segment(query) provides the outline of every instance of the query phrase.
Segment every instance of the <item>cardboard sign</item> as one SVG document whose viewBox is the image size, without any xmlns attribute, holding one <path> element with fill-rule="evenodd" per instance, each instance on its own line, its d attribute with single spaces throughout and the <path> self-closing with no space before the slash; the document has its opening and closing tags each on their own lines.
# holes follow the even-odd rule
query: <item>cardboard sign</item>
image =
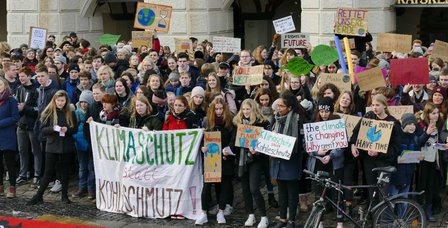
<svg viewBox="0 0 448 228">
<path fill-rule="evenodd" d="M 250 125 L 239 124 L 237 128 L 237 133 L 235 142 L 235 146 L 238 147 L 250 148 L 254 148 L 256 147 L 256 143 L 258 139 L 263 128 L 261 127 L 254 126 Z"/>
<path fill-rule="evenodd" d="M 105 34 L 102 35 L 95 41 L 101 44 L 104 44 L 111 45 L 111 46 L 116 44 L 121 36 L 122 35 Z"/>
<path fill-rule="evenodd" d="M 361 120 L 361 125 L 356 143 L 356 148 L 368 151 L 373 151 L 383 153 L 387 153 L 388 148 L 394 122 L 374 120 L 372 119 L 363 118 Z"/>
<path fill-rule="evenodd" d="M 45 47 L 46 42 L 47 38 L 47 29 L 45 28 L 35 27 L 31 26 L 30 28 L 29 39 L 29 48 L 36 49 L 44 49 Z"/>
<path fill-rule="evenodd" d="M 339 57 L 338 52 L 333 48 L 327 45 L 319 45 L 317 46 L 316 46 L 311 54 L 311 58 L 315 65 L 320 66 L 326 66 L 331 64 L 340 58 Z"/>
<path fill-rule="evenodd" d="M 281 69 L 286 69 L 291 73 L 297 76 L 301 76 L 302 74 L 306 74 L 311 71 L 314 67 L 314 65 L 310 64 L 305 60 L 299 57 L 293 57 L 287 64 L 286 66 L 282 66 Z"/>
<path fill-rule="evenodd" d="M 192 53 L 193 53 L 193 45 L 190 39 L 182 39 L 174 38 L 175 42 L 175 49 L 177 53 L 185 52 Z"/>
<path fill-rule="evenodd" d="M 290 159 L 295 143 L 296 139 L 297 138 L 277 133 L 266 130 L 262 130 L 259 138 L 256 144 L 255 151 L 274 157 L 283 159 L 288 160 Z"/>
<path fill-rule="evenodd" d="M 155 30 L 160 33 L 167 33 L 169 30 L 172 11 L 172 6 L 153 4 L 141 2 L 137 2 L 137 5 L 135 13 L 134 24 L 134 28 L 149 30 Z"/>
<path fill-rule="evenodd" d="M 367 20 L 368 10 L 364 9 L 348 8 L 338 8 L 336 12 L 335 29 L 335 33 L 337 34 L 357 36 L 365 36 L 367 31 L 367 27 L 368 21 Z"/>
<path fill-rule="evenodd" d="M 153 36 L 152 32 L 148 31 L 132 31 L 132 47 L 134 48 L 138 48 L 142 46 L 147 46 L 149 49 L 152 48 L 153 40 L 152 38 Z"/>
<path fill-rule="evenodd" d="M 282 34 L 296 30 L 294 22 L 292 16 L 286 16 L 288 17 L 281 18 L 273 21 L 273 23 L 275 30 L 277 34 Z"/>
<path fill-rule="evenodd" d="M 221 171 L 222 165 L 221 167 L 222 159 L 221 132 L 204 132 L 204 146 L 208 148 L 208 151 L 204 153 L 204 183 L 217 182 L 221 182 Z"/>
<path fill-rule="evenodd" d="M 262 65 L 258 65 L 260 66 L 245 67 L 247 66 L 238 66 L 234 69 L 233 76 L 233 84 L 236 85 L 245 85 L 248 83 L 251 85 L 258 85 L 262 83 L 263 79 L 263 72 L 264 66 Z"/>
<path fill-rule="evenodd" d="M 448 43 L 438 40 L 436 40 L 431 54 L 432 59 L 439 58 L 446 62 L 448 62 Z"/>
<path fill-rule="evenodd" d="M 394 51 L 402 53 L 408 53 L 411 49 L 412 39 L 412 35 L 397 34 L 387 33 L 378 33 L 377 38 L 377 51 L 388 52 L 394 52 Z"/>
<path fill-rule="evenodd" d="M 351 50 L 356 48 L 354 38 L 350 38 L 349 40 L 348 38 L 350 48 Z M 345 46 L 342 39 L 341 41 L 340 39 L 339 44 L 340 42 L 340 46 L 343 52 L 345 52 Z M 330 44 L 329 42 L 330 47 L 335 48 L 336 48 L 336 45 L 334 40 L 330 40 Z"/>
<path fill-rule="evenodd" d="M 352 136 L 353 132 L 353 131 L 356 126 L 362 118 L 358 116 L 348 115 L 340 113 L 334 113 L 340 116 L 345 122 L 346 132 L 347 130 L 347 137 L 349 141 Z"/>
<path fill-rule="evenodd" d="M 392 59 L 390 66 L 390 82 L 392 86 L 404 85 L 411 84 L 429 84 L 429 76 L 428 58 L 407 58 L 405 59 Z"/>
<path fill-rule="evenodd" d="M 386 86 L 385 79 L 384 81 L 382 70 L 379 66 L 374 68 L 370 69 L 356 74 L 357 79 L 358 83 L 359 86 L 362 91 L 369 91 L 379 87 L 382 87 Z"/>
<path fill-rule="evenodd" d="M 423 155 L 424 154 L 420 151 L 412 151 L 404 150 L 401 155 L 401 156 L 398 157 L 397 162 L 399 164 L 405 164 L 416 163 L 420 163 L 420 159 Z"/>
<path fill-rule="evenodd" d="M 403 106 L 388 106 L 388 108 L 390 115 L 397 119 L 397 120 L 401 121 L 401 118 L 404 113 L 414 113 L 413 106 L 411 105 L 407 105 Z M 366 112 L 372 111 L 372 108 L 370 107 L 366 107 Z"/>
<path fill-rule="evenodd" d="M 309 34 L 297 33 L 289 33 L 287 34 L 282 34 L 281 37 L 281 48 L 307 48 L 307 45 L 309 45 Z"/>
<path fill-rule="evenodd" d="M 312 123 L 304 124 L 304 132 L 307 152 L 313 152 L 322 149 L 330 150 L 338 148 L 346 148 L 348 145 L 348 140 L 346 132 L 346 127 L 344 119 L 334 119 L 336 120 L 318 122 Z"/>
<path fill-rule="evenodd" d="M 216 53 L 236 53 L 240 51 L 241 51 L 241 39 L 239 38 L 225 37 L 216 37 L 216 35 L 213 39 L 212 44 L 213 42 L 213 49 L 215 52 Z"/>
<path fill-rule="evenodd" d="M 351 91 L 351 84 L 350 77 L 347 75 L 341 74 L 343 73 L 337 74 L 326 73 L 322 73 L 319 75 L 321 82 L 322 86 L 323 85 L 327 83 L 330 83 L 335 85 L 341 92 L 346 91 Z"/>
</svg>

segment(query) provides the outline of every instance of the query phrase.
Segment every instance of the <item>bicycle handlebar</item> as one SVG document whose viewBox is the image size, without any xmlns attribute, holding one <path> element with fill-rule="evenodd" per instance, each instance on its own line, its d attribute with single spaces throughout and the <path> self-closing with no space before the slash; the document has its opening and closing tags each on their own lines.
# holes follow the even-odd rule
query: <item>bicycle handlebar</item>
<svg viewBox="0 0 448 228">
<path fill-rule="evenodd" d="M 311 177 L 309 179 L 313 180 L 329 187 L 333 188 L 339 191 L 341 191 L 341 189 L 352 190 L 351 188 L 342 184 L 334 182 L 330 178 L 323 178 L 323 176 L 327 176 L 328 177 L 328 173 L 320 171 L 319 170 L 316 174 L 308 170 L 304 169 L 303 172 L 309 175 Z"/>
</svg>

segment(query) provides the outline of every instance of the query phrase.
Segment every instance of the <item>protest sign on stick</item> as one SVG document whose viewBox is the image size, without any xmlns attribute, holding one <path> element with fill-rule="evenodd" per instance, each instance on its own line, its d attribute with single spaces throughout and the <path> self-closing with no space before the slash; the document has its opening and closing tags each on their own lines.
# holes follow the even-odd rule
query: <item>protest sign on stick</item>
<svg viewBox="0 0 448 228">
<path fill-rule="evenodd" d="M 30 26 L 29 41 L 29 48 L 36 49 L 44 49 L 45 47 L 46 42 L 47 38 L 47 30 L 46 28 L 42 28 Z"/>
<path fill-rule="evenodd" d="M 160 33 L 167 33 L 169 30 L 172 11 L 172 6 L 163 5 L 147 3 L 143 2 L 137 2 L 137 6 L 135 12 L 134 24 L 134 28 L 149 30 L 155 30 Z"/>
<path fill-rule="evenodd" d="M 204 153 L 204 183 L 217 182 L 221 182 L 221 159 L 222 155 L 221 138 L 221 132 L 217 131 L 218 132 L 204 132 L 204 146 L 208 148 L 208 151 Z"/>
<path fill-rule="evenodd" d="M 335 29 L 336 34 L 346 35 L 361 36 L 365 36 L 367 31 L 367 27 L 368 21 L 367 20 L 368 10 L 364 9 L 350 8 L 338 8 L 336 12 Z"/>
<path fill-rule="evenodd" d="M 382 69 L 380 67 L 376 67 L 371 69 L 357 73 L 356 74 L 357 81 L 359 86 L 362 91 L 369 91 L 379 87 L 383 87 L 387 85 L 386 84 L 383 77 Z"/>
<path fill-rule="evenodd" d="M 373 151 L 383 153 L 387 153 L 388 148 L 393 126 L 394 126 L 394 122 L 374 120 L 372 119 L 362 118 L 357 140 L 356 143 L 356 148 L 368 151 Z"/>
<path fill-rule="evenodd" d="M 309 34 L 297 33 L 289 33 L 285 34 L 282 34 L 281 37 L 281 47 L 284 48 L 307 48 L 307 45 L 309 45 Z"/>
<path fill-rule="evenodd" d="M 319 151 L 321 149 L 326 150 L 330 150 L 338 148 L 346 148 L 348 145 L 348 140 L 346 132 L 346 125 L 344 119 L 335 119 L 337 120 L 324 121 L 304 124 L 304 131 L 306 146 L 306 151 L 309 152 Z"/>
<path fill-rule="evenodd" d="M 394 51 L 402 53 L 407 53 L 412 49 L 410 49 L 412 41 L 412 36 L 410 35 L 401 34 L 383 33 L 378 33 L 377 38 L 377 51 L 390 52 L 394 52 Z"/>
<path fill-rule="evenodd" d="M 266 130 L 262 130 L 259 138 L 256 144 L 255 151 L 274 157 L 283 159 L 288 160 L 290 159 L 295 143 L 296 139 L 297 138 L 286 135 L 281 134 Z"/>
<path fill-rule="evenodd" d="M 287 16 L 273 21 L 273 23 L 275 30 L 277 34 L 282 34 L 296 30 L 295 29 L 295 25 L 292 16 Z"/>
</svg>

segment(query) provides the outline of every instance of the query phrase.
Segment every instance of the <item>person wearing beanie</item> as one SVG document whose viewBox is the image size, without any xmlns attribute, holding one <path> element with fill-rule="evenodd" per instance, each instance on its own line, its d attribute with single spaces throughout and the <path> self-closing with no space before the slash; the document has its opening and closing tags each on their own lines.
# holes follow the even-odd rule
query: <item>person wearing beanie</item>
<svg viewBox="0 0 448 228">
<path fill-rule="evenodd" d="M 168 77 L 168 80 L 165 86 L 165 91 L 168 92 L 173 92 L 173 94 L 180 85 L 180 83 L 179 81 L 180 77 L 178 73 L 176 72 L 171 72 Z"/>
<path fill-rule="evenodd" d="M 330 173 L 331 179 L 337 183 L 341 183 L 343 181 L 344 173 L 344 150 L 340 148 L 329 150 L 320 148 L 309 153 L 308 161 L 307 166 L 309 170 L 315 173 L 318 171 L 324 171 Z M 333 100 L 328 97 L 324 97 L 319 100 L 317 107 L 317 111 L 315 115 L 315 122 L 329 121 L 341 118 L 339 116 L 334 114 L 334 109 Z M 311 189 L 315 189 L 315 195 L 318 196 L 322 191 L 322 187 L 313 183 L 311 184 L 316 186 Z M 343 216 L 337 216 L 337 227 L 343 227 L 343 220 L 340 218 Z M 299 200 L 302 209 L 302 205 L 306 206 L 306 198 L 304 198 L 306 195 L 301 196 Z M 342 207 L 342 203 L 338 206 Z M 301 204 L 303 200 L 305 203 Z M 338 196 L 342 198 L 342 195 Z"/>
<path fill-rule="evenodd" d="M 112 70 L 115 66 L 117 61 L 117 58 L 114 53 L 110 52 L 108 52 L 104 58 L 104 64 L 105 64 L 112 68 Z"/>
<path fill-rule="evenodd" d="M 195 112 L 201 123 L 202 123 L 206 115 L 207 110 L 208 106 L 207 102 L 205 100 L 205 91 L 201 86 L 197 86 L 195 87 L 194 87 L 191 93 L 191 98 L 189 102 L 189 104 L 191 111 Z"/>
<path fill-rule="evenodd" d="M 88 90 L 84 90 L 80 95 L 79 100 L 75 114 L 78 122 L 77 131 L 73 136 L 75 143 L 76 147 L 79 166 L 79 177 L 78 190 L 72 194 L 72 197 L 77 198 L 83 197 L 87 194 L 89 199 L 95 199 L 95 178 L 93 162 L 93 156 L 90 144 L 89 143 L 84 134 L 85 129 L 84 128 L 89 126 L 86 123 L 87 115 L 89 108 L 89 106 L 93 104 L 94 100 L 92 91 Z"/>
<path fill-rule="evenodd" d="M 64 80 L 68 78 L 69 78 L 69 74 L 65 69 L 66 64 L 67 66 L 67 62 L 66 57 L 65 57 L 62 55 L 59 56 L 58 56 L 54 59 L 54 63 L 57 69 L 57 74 L 58 74 L 60 79 Z"/>
<path fill-rule="evenodd" d="M 79 67 L 77 64 L 71 63 L 68 68 L 69 76 L 62 85 L 62 89 L 63 89 L 68 92 L 67 93 L 69 97 L 70 101 L 71 104 L 75 104 L 78 102 L 78 98 L 75 94 L 79 83 Z"/>
<path fill-rule="evenodd" d="M 446 98 L 447 96 L 447 92 L 446 88 L 445 88 L 438 86 L 434 88 L 433 91 L 430 101 L 432 101 L 438 108 L 443 114 L 445 117 L 446 115 L 446 110 L 444 109 L 445 105 Z"/>
</svg>

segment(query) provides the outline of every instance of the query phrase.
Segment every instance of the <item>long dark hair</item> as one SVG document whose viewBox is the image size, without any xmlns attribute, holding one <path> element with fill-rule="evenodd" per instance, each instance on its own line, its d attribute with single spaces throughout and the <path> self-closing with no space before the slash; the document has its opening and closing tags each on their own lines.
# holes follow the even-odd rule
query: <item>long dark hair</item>
<svg viewBox="0 0 448 228">
<path fill-rule="evenodd" d="M 300 118 L 303 118 L 301 119 L 307 121 L 310 119 L 306 111 L 300 104 L 297 99 L 298 98 L 289 91 L 287 90 L 281 94 L 281 98 L 287 107 L 291 107 L 291 111 L 295 112 L 295 113 L 299 114 Z"/>
</svg>

